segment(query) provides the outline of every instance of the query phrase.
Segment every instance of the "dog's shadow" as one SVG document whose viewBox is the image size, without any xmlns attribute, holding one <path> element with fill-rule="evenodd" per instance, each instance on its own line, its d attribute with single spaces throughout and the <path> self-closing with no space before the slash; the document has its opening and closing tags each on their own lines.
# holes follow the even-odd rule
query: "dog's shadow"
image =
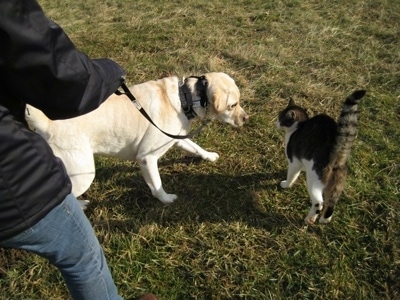
<svg viewBox="0 0 400 300">
<path fill-rule="evenodd" d="M 285 175 L 280 173 L 256 173 L 240 175 L 228 175 L 215 172 L 209 172 L 205 174 L 192 174 L 188 171 L 168 170 L 168 164 L 196 164 L 208 163 L 196 158 L 185 157 L 162 162 L 159 166 L 164 188 L 167 192 L 177 194 L 178 198 L 172 205 L 165 205 L 152 196 L 137 166 L 126 164 L 116 164 L 97 171 L 95 183 L 101 189 L 98 191 L 107 193 L 106 199 L 96 200 L 88 191 L 87 196 L 91 203 L 86 213 L 90 217 L 95 211 L 120 209 L 125 217 L 121 219 L 113 218 L 104 219 L 92 218 L 95 226 L 111 231 L 115 230 L 128 232 L 137 231 L 141 227 L 147 224 L 157 224 L 163 226 L 169 226 L 197 222 L 243 222 L 250 226 L 261 228 L 270 231 L 280 227 L 284 227 L 297 222 L 293 219 L 289 220 L 287 216 L 283 216 L 273 205 L 274 199 L 267 199 L 280 193 L 275 180 Z M 109 179 L 109 174 L 113 174 L 113 185 L 125 187 L 117 192 L 108 191 L 107 183 Z M 163 173 L 163 167 L 167 167 L 167 172 Z"/>
</svg>

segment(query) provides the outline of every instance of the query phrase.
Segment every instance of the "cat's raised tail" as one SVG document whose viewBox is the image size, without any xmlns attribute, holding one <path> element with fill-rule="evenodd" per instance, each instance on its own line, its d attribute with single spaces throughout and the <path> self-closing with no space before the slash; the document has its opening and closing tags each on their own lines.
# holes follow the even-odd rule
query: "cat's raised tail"
<svg viewBox="0 0 400 300">
<path fill-rule="evenodd" d="M 357 124 L 358 104 L 367 91 L 363 90 L 357 90 L 347 97 L 342 107 L 342 111 L 338 120 L 338 133 L 336 143 L 330 159 L 331 164 L 337 165 L 341 165 L 345 164 L 349 156 L 351 148 L 356 136 L 357 132 Z"/>
<path fill-rule="evenodd" d="M 366 90 L 357 90 L 347 97 L 342 107 L 342 111 L 338 120 L 337 135 L 335 146 L 331 154 L 330 162 L 324 175 L 326 184 L 324 191 L 324 206 L 320 222 L 325 223 L 329 222 L 333 213 L 334 207 L 344 189 L 346 174 L 347 176 L 347 160 L 350 154 L 351 148 L 356 137 L 357 131 L 357 124 L 358 104 L 363 96 L 366 94 Z"/>
</svg>

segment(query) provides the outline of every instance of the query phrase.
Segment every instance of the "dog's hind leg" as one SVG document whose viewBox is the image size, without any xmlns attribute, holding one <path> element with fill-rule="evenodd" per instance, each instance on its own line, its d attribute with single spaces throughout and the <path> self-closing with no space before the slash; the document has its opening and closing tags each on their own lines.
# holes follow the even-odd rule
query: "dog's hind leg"
<svg viewBox="0 0 400 300">
<path fill-rule="evenodd" d="M 153 196 L 158 199 L 165 204 L 169 204 L 173 202 L 178 196 L 174 194 L 168 194 L 164 191 L 158 168 L 158 157 L 148 155 L 145 157 L 137 160 L 145 180 L 150 189 Z"/>
<path fill-rule="evenodd" d="M 205 160 L 212 161 L 216 161 L 219 157 L 218 153 L 213 152 L 209 152 L 200 147 L 200 146 L 191 140 L 189 139 L 186 139 L 182 140 L 178 140 L 178 141 L 175 145 L 179 148 L 190 153 L 200 157 Z"/>
<path fill-rule="evenodd" d="M 76 197 L 78 197 L 88 190 L 93 181 L 95 177 L 95 167 L 94 158 L 90 146 L 85 147 L 81 145 L 79 149 L 62 149 L 54 145 L 50 144 L 50 145 L 53 150 L 54 154 L 62 160 L 72 183 L 72 194 Z M 85 200 L 80 200 L 81 205 L 84 209 L 89 202 Z"/>
</svg>

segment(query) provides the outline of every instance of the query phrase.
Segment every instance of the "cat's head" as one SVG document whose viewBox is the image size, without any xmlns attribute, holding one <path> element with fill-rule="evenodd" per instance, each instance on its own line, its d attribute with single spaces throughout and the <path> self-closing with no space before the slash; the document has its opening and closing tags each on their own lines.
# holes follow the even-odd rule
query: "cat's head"
<svg viewBox="0 0 400 300">
<path fill-rule="evenodd" d="M 291 97 L 286 108 L 280 112 L 278 116 L 277 127 L 280 128 L 287 130 L 296 128 L 298 123 L 301 122 L 308 120 L 308 116 L 306 110 L 296 105 L 294 100 Z"/>
</svg>

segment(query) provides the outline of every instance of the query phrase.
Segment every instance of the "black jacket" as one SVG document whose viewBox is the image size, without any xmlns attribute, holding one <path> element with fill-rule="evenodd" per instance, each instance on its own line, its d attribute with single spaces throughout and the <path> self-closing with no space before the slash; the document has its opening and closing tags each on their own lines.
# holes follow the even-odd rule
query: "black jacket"
<svg viewBox="0 0 400 300">
<path fill-rule="evenodd" d="M 0 175 L 0 240 L 10 237 L 30 227 L 39 221 L 53 208 L 60 203 L 71 190 L 71 184 L 62 163 L 53 154 L 46 142 L 38 135 L 30 131 L 24 124 L 23 117 L 26 102 L 40 109 L 51 119 L 61 119 L 73 117 L 89 112 L 97 107 L 120 86 L 122 76 L 126 73 L 119 65 L 108 59 L 91 60 L 83 53 L 77 50 L 62 29 L 46 17 L 38 4 L 33 0 L 0 0 Z"/>
</svg>

